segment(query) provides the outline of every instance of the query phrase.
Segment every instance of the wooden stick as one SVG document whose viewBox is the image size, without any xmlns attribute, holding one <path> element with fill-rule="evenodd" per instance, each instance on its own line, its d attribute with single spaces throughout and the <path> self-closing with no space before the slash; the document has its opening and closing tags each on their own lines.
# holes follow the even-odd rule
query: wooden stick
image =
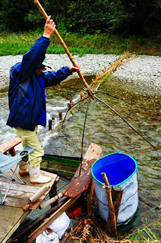
<svg viewBox="0 0 161 243">
<path fill-rule="evenodd" d="M 68 106 L 68 110 L 72 109 L 71 108 L 71 103 L 69 103 Z"/>
<path fill-rule="evenodd" d="M 9 153 L 12 155 L 10 156 L 15 156 L 16 154 L 15 148 L 11 148 L 13 149 L 9 150 Z"/>
<path fill-rule="evenodd" d="M 49 186 L 45 185 L 39 189 L 29 200 L 29 202 L 33 202 L 37 201 L 37 198 L 38 200 L 41 196 L 43 194 L 51 187 Z"/>
<path fill-rule="evenodd" d="M 111 230 L 112 236 L 113 234 L 116 238 L 117 236 L 116 220 L 114 209 L 112 198 L 111 191 L 111 189 L 107 178 L 106 173 L 102 172 L 102 174 L 101 172 L 102 178 L 105 184 L 107 192 L 107 197 L 109 209 L 109 214 L 107 222 L 108 226 L 111 225 Z M 110 220 L 110 224 L 109 222 Z"/>
<path fill-rule="evenodd" d="M 29 200 L 29 203 L 24 206 L 23 209 L 24 212 L 28 211 L 30 208 L 30 203 L 33 203 L 37 201 L 50 187 L 50 186 L 45 185 L 39 189 Z"/>
<path fill-rule="evenodd" d="M 119 186 L 115 187 L 113 187 L 112 190 L 112 197 L 114 208 L 116 218 L 116 222 L 117 220 L 118 215 L 121 202 L 123 193 L 123 188 Z"/>
<path fill-rule="evenodd" d="M 58 200 L 63 197 L 66 191 L 65 189 L 64 191 L 63 191 L 57 195 L 50 199 L 41 204 L 39 207 L 41 210 L 45 208 Z"/>
<path fill-rule="evenodd" d="M 53 198 L 53 194 L 54 196 L 58 195 L 57 191 L 58 187 L 58 183 L 60 178 L 58 178 L 58 181 L 57 179 L 49 192 L 49 195 L 50 199 Z M 53 203 L 52 202 L 51 207 L 53 207 L 57 204 L 59 203 L 57 202 Z"/>
<path fill-rule="evenodd" d="M 47 211 L 43 214 L 38 217 L 38 218 L 28 225 L 26 226 L 28 227 L 24 227 L 21 231 L 17 231 L 14 235 L 12 239 L 11 237 L 12 241 L 13 241 L 20 238 L 22 236 L 32 229 L 37 225 L 41 225 L 39 224 L 46 218 L 47 218 L 65 203 L 66 203 L 69 198 L 66 198 L 62 199 L 62 201 L 58 203 L 59 204 L 55 206 Z"/>
<path fill-rule="evenodd" d="M 74 66 L 78 66 L 77 65 L 74 60 L 65 43 L 64 42 L 56 29 L 55 27 L 55 31 L 54 31 L 58 39 L 62 45 L 68 56 Z M 94 99 L 93 93 L 92 92 L 85 80 L 82 74 L 80 73 L 82 72 L 78 72 L 78 74 L 84 84 L 88 91 L 91 97 Z M 48 16 L 44 9 L 43 8 L 38 0 L 34 0 L 35 3 L 46 20 L 48 17 Z"/>
<path fill-rule="evenodd" d="M 92 202 L 94 190 L 94 183 L 92 179 L 92 181 L 90 193 L 89 199 L 87 203 L 87 209 L 88 217 L 90 217 L 90 214 L 91 210 L 90 210 Z"/>
<path fill-rule="evenodd" d="M 49 119 L 48 122 L 49 131 L 52 130 L 52 119 Z"/>
<path fill-rule="evenodd" d="M 28 237 L 28 243 L 32 243 L 36 238 L 37 237 L 47 228 L 51 225 L 54 220 L 55 220 L 64 212 L 81 196 L 81 195 L 80 193 L 77 197 L 73 198 L 71 198 L 60 208 L 52 215 L 42 224 Z"/>
<path fill-rule="evenodd" d="M 59 112 L 59 119 L 61 122 L 62 118 L 62 112 Z"/>
<path fill-rule="evenodd" d="M 27 204 L 23 207 L 23 211 L 26 212 L 29 210 L 30 206 L 30 204 Z"/>
</svg>

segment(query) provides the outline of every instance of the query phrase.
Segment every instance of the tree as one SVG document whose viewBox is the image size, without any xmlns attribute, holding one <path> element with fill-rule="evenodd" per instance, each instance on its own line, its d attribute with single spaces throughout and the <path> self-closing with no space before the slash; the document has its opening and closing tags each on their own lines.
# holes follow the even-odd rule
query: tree
<svg viewBox="0 0 161 243">
<path fill-rule="evenodd" d="M 116 1 L 116 5 L 115 3 L 114 5 L 112 0 L 88 0 L 80 1 L 82 0 L 72 1 L 71 3 L 68 10 L 68 15 L 70 12 L 70 21 L 69 19 L 70 24 L 75 30 L 85 32 L 92 33 L 96 31 L 106 31 L 113 25 L 112 21 L 116 16 L 117 9 L 120 2 L 119 0 Z M 119 14 L 119 9 L 118 12 Z"/>
<path fill-rule="evenodd" d="M 91 0 L 39 0 L 49 16 L 50 14 L 57 25 L 63 32 L 70 31 L 85 33 L 89 33 L 104 32 L 117 33 L 127 37 L 131 35 L 149 34 L 161 31 L 161 0 Z M 0 24 L 6 27 L 4 28 L 13 31 L 26 30 L 40 28 L 44 27 L 44 19 L 32 0 L 1 0 L 0 7 Z"/>
<path fill-rule="evenodd" d="M 3 23 L 7 29 L 12 30 L 10 31 L 24 30 L 25 25 L 24 22 L 24 18 L 28 12 L 29 11 L 28 4 L 29 1 L 25 0 L 2 0 L 2 11 L 1 16 L 2 14 Z"/>
<path fill-rule="evenodd" d="M 161 1 L 159 0 L 129 0 L 121 0 L 121 2 L 123 6 L 124 12 L 123 10 L 125 17 L 122 23 L 123 25 L 124 23 L 124 28 L 126 25 L 126 32 L 128 32 L 132 34 L 143 34 L 155 32 L 156 30 L 160 31 L 161 29 L 161 11 L 160 7 L 161 5 Z M 123 27 L 120 23 L 120 27 L 122 28 Z"/>
</svg>

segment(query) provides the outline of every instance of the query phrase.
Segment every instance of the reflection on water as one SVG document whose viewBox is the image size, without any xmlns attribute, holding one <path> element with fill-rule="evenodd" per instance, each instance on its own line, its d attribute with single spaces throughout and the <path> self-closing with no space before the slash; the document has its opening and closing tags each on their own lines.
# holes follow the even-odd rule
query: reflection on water
<svg viewBox="0 0 161 243">
<path fill-rule="evenodd" d="M 86 121 L 84 140 L 84 155 L 91 143 L 96 143 L 101 145 L 102 149 L 102 156 L 111 153 L 120 151 L 128 154 L 134 158 L 138 164 L 139 199 L 140 215 L 140 219 L 136 225 L 132 227 L 132 231 L 139 226 L 146 225 L 156 220 L 160 217 L 161 203 L 161 165 L 160 161 L 161 155 L 161 130 L 160 123 L 161 117 L 160 100 L 161 96 L 157 91 L 151 90 L 147 90 L 142 87 L 135 87 L 131 84 L 121 81 L 112 79 L 99 86 L 99 90 L 109 94 L 98 93 L 97 96 L 107 103 L 123 117 L 152 144 L 158 149 L 153 149 L 150 145 L 137 134 L 116 114 L 104 105 L 96 100 L 91 99 Z M 47 140 L 45 148 L 46 153 L 71 156 L 76 156 L 80 157 L 81 153 L 81 145 L 84 121 L 87 103 L 79 103 L 68 116 L 64 124 L 59 125 L 59 127 L 48 135 L 43 135 L 48 132 L 48 128 L 43 128 L 39 130 L 40 139 Z M 73 80 L 69 82 L 64 82 L 60 85 L 47 90 L 47 109 L 49 116 L 58 121 L 58 112 L 62 111 L 64 115 L 70 99 L 77 99 L 82 89 L 82 84 L 80 80 Z M 12 129 L 5 125 L 8 114 L 6 97 L 0 98 L 1 106 L 1 122 L 0 126 L 1 132 L 1 141 L 3 142 L 9 139 L 9 134 L 12 135 Z"/>
</svg>

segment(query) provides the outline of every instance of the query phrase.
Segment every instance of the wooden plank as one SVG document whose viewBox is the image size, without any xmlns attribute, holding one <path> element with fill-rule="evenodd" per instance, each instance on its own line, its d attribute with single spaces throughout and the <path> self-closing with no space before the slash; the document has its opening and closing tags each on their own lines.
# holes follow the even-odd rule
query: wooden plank
<svg viewBox="0 0 161 243">
<path fill-rule="evenodd" d="M 81 195 L 80 193 L 77 197 L 69 199 L 66 203 L 64 203 L 62 207 L 61 207 L 53 214 L 42 224 L 28 237 L 28 243 L 32 243 L 43 231 L 51 225 L 54 221 L 55 220 L 64 212 L 81 196 Z"/>
<path fill-rule="evenodd" d="M 32 210 L 28 210 L 25 214 L 22 209 L 23 208 L 18 208 L 7 206 L 1 206 L 0 209 L 0 217 L 1 221 L 0 226 L 0 242 L 3 243 L 7 242 L 7 241 L 11 236 L 17 229 L 27 216 L 31 211 Z"/>
<path fill-rule="evenodd" d="M 30 181 L 30 177 L 29 175 L 21 176 L 18 174 L 19 177 L 25 182 L 26 182 L 26 185 L 23 185 L 15 181 L 12 182 L 10 189 L 8 193 L 5 201 L 5 205 L 23 208 L 27 203 L 28 205 L 29 201 L 28 199 L 36 193 L 44 184 L 31 184 Z M 30 209 L 35 210 L 40 204 L 47 194 L 49 193 L 50 189 L 54 184 L 55 182 L 59 177 L 55 174 L 40 170 L 42 171 L 40 172 L 44 175 L 52 177 L 52 180 L 48 183 L 44 183 L 49 186 L 50 186 L 50 188 L 38 199 L 36 203 L 32 203 L 30 206 Z M 3 198 L 10 181 L 10 180 L 7 179 L 2 177 L 1 176 L 1 180 L 3 184 L 1 187 L 2 194 Z M 12 171 L 8 171 L 8 172 L 4 174 L 6 176 L 10 178 L 11 178 Z M 15 179 L 17 179 L 16 176 Z"/>
<path fill-rule="evenodd" d="M 31 184 L 30 182 L 29 175 L 25 175 L 27 176 L 20 176 L 22 180 L 26 182 L 27 183 L 26 185 L 22 185 L 16 182 L 12 182 L 11 187 L 5 201 L 5 205 L 4 206 L 0 206 L 0 217 L 1 221 L 0 226 L 0 242 L 1 242 L 5 243 L 15 231 L 31 211 L 31 209 L 34 210 L 38 207 L 47 194 L 50 190 L 50 189 L 41 196 L 37 202 L 30 205 L 30 209 L 25 212 L 23 210 L 23 206 L 24 206 L 29 203 L 28 199 L 38 191 L 44 184 Z M 52 177 L 52 181 L 48 183 L 46 183 L 46 185 L 50 185 L 51 188 L 55 182 L 59 177 L 55 174 L 43 171 L 40 172 L 51 177 Z M 1 177 L 2 181 L 3 179 L 3 184 L 0 188 L 4 187 L 2 191 L 2 195 L 4 196 L 5 191 L 4 189 L 7 188 L 7 185 L 10 181 L 6 179 Z M 10 177 L 11 171 L 9 171 L 4 175 Z"/>
<path fill-rule="evenodd" d="M 22 142 L 22 140 L 17 136 L 14 137 L 4 143 L 0 145 L 0 152 L 5 153 L 11 150 L 16 146 Z"/>
<path fill-rule="evenodd" d="M 68 187 L 66 192 L 65 195 L 66 196 L 74 198 L 75 197 L 80 193 L 81 193 L 87 189 L 91 180 L 91 167 L 94 162 L 98 159 L 99 159 L 102 152 L 101 146 L 97 144 L 91 144 L 88 149 L 83 159 L 82 164 L 82 168 L 80 164 L 71 182 Z"/>
</svg>

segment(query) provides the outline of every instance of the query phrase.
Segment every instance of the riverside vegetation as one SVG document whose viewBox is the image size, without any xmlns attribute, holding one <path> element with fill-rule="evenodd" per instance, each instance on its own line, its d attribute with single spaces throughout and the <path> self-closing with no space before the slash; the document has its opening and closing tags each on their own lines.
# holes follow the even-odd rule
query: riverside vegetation
<svg viewBox="0 0 161 243">
<path fill-rule="evenodd" d="M 58 28 L 58 30 L 62 38 L 66 44 L 72 54 L 72 55 L 76 54 L 81 56 L 87 54 L 114 54 L 118 55 L 125 52 L 129 52 L 138 55 L 148 55 L 161 56 L 161 34 L 159 35 L 147 38 L 148 37 L 140 37 L 132 36 L 128 38 L 123 38 L 119 36 L 115 35 L 111 35 L 106 33 L 84 34 L 76 33 L 67 33 L 60 25 L 60 32 Z M 11 55 L 23 55 L 32 45 L 35 40 L 43 33 L 43 29 L 38 29 L 35 31 L 11 33 L 5 32 L 0 32 L 0 56 Z M 65 52 L 62 46 L 55 36 L 52 36 L 50 45 L 47 50 L 48 53 L 53 54 L 61 54 L 65 53 Z"/>
<path fill-rule="evenodd" d="M 138 38 L 134 36 L 128 38 L 124 38 L 114 35 L 109 35 L 104 33 L 86 34 L 82 35 L 78 34 L 66 33 L 65 34 L 63 30 L 59 32 L 66 44 L 72 54 L 83 55 L 91 53 L 94 54 L 114 54 L 118 55 L 123 53 L 127 51 L 139 55 L 146 55 L 161 56 L 160 36 L 149 38 L 142 37 Z M 11 55 L 23 55 L 31 47 L 33 43 L 42 33 L 42 29 L 37 29 L 36 31 L 11 33 L 6 32 L 0 33 L 0 56 Z M 150 225 L 145 225 L 142 230 L 138 229 L 131 234 L 127 234 L 124 239 L 133 240 L 138 242 L 145 241 L 143 242 L 155 241 L 159 242 L 161 241 L 155 233 L 155 232 L 161 228 L 161 218 Z M 51 39 L 51 43 L 47 51 L 49 53 L 60 54 L 65 53 L 63 48 L 54 35 Z M 104 81 L 110 77 L 108 76 L 104 77 Z"/>
</svg>

